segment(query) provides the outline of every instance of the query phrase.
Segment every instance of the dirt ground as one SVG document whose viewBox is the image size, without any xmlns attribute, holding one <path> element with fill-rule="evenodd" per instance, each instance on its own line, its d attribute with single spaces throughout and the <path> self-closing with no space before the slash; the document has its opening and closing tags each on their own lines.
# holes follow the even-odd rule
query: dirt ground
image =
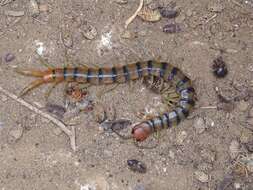
<svg viewBox="0 0 253 190">
<path fill-rule="evenodd" d="M 160 6 L 174 5 L 179 14 L 175 19 L 162 18 L 159 22 L 147 22 L 137 17 L 127 28 L 134 37 L 123 38 L 125 20 L 133 14 L 138 7 L 139 1 L 107 0 L 61 0 L 57 1 L 47 0 L 40 0 L 40 13 L 32 14 L 29 1 L 22 0 L 16 1 L 0 0 L 0 86 L 14 94 L 18 94 L 32 79 L 15 73 L 14 68 L 45 68 L 39 61 L 36 51 L 46 60 L 55 67 L 63 67 L 67 58 L 76 64 L 108 66 L 158 58 L 171 63 L 178 67 L 192 80 L 197 93 L 197 103 L 189 118 L 178 126 L 161 132 L 158 146 L 152 149 L 142 149 L 135 146 L 131 141 L 123 140 L 113 133 L 101 130 L 92 112 L 78 114 L 79 123 L 76 127 L 77 152 L 73 152 L 70 147 L 68 137 L 51 122 L 26 108 L 0 91 L 0 190 L 22 189 L 121 190 L 228 190 L 236 189 L 253 190 L 253 112 L 252 108 L 253 98 L 253 1 L 233 0 L 218 1 L 214 0 L 187 1 L 179 0 L 174 3 L 169 0 L 145 1 L 145 5 L 154 9 Z M 159 112 L 160 95 L 151 92 L 138 82 L 131 85 L 121 84 L 114 89 L 106 93 L 99 99 L 96 94 L 106 87 L 90 87 L 89 91 L 96 101 L 100 101 L 106 107 L 115 107 L 117 111 L 117 118 L 128 118 L 135 122 L 141 120 L 136 116 L 141 112 Z M 49 86 L 45 85 L 24 96 L 24 100 L 43 108 L 47 102 L 43 97 Z M 213 60 L 221 55 L 228 67 L 228 75 L 223 78 L 216 78 L 212 72 Z M 131 171 L 127 166 L 127 159 L 138 159 L 147 165 L 147 172 L 143 174 Z M 63 85 L 58 85 L 47 101 L 63 105 Z M 162 27 L 169 23 L 177 23 L 182 31 L 171 34 L 163 32 Z M 85 29 L 89 25 L 95 32 L 87 34 Z M 12 55 L 16 57 L 12 60 L 6 60 L 7 54 Z M 151 139 L 145 144 L 154 143 Z M 7 12 L 11 10 L 19 12 Z"/>
</svg>

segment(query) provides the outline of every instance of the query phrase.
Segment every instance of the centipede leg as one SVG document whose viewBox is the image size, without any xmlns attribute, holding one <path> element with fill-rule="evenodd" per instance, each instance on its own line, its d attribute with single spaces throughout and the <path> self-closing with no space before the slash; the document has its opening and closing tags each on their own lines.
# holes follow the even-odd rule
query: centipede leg
<svg viewBox="0 0 253 190">
<path fill-rule="evenodd" d="M 36 80 L 32 82 L 27 86 L 20 92 L 19 97 L 21 97 L 33 89 L 43 84 L 44 83 L 45 83 L 43 79 L 40 79 Z"/>
<path fill-rule="evenodd" d="M 39 54 L 38 53 L 39 61 L 41 64 L 49 69 L 53 69 L 55 67 L 49 63 Z"/>
<path fill-rule="evenodd" d="M 158 131 L 154 132 L 153 137 L 154 135 L 154 138 L 158 140 L 159 143 L 161 136 L 161 131 L 160 130 L 156 130 Z"/>
<path fill-rule="evenodd" d="M 49 88 L 45 94 L 44 96 L 47 101 L 49 97 L 53 90 L 60 82 L 61 81 L 57 81 L 53 83 L 51 87 L 49 87 Z"/>
<path fill-rule="evenodd" d="M 174 90 L 170 90 L 168 89 L 165 91 L 163 91 L 162 96 L 163 102 L 165 103 L 170 107 L 175 106 L 178 101 L 179 101 L 179 97 L 180 97 L 178 93 Z"/>
<path fill-rule="evenodd" d="M 71 66 L 75 65 L 74 64 L 69 55 L 68 54 L 66 47 L 64 50 L 64 67 Z"/>
<path fill-rule="evenodd" d="M 99 98 L 103 97 L 101 96 L 103 95 L 114 90 L 119 84 L 117 83 L 113 84 L 112 86 L 104 87 L 105 88 L 101 90 L 97 93 L 97 97 Z"/>
</svg>

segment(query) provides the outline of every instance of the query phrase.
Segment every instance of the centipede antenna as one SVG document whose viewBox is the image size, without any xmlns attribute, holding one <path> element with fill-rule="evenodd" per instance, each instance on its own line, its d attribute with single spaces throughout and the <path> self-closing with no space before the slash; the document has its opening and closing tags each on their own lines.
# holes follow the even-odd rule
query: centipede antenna
<svg viewBox="0 0 253 190">
<path fill-rule="evenodd" d="M 132 136 L 131 135 L 127 136 L 122 135 L 118 132 L 112 127 L 111 129 L 113 133 L 114 133 L 121 138 L 121 139 L 126 140 L 132 139 Z"/>
<path fill-rule="evenodd" d="M 36 87 L 40 86 L 41 85 L 45 82 L 44 81 L 43 79 L 39 79 L 37 80 L 36 80 L 32 82 L 21 91 L 18 97 L 22 97 L 23 96 Z"/>
<path fill-rule="evenodd" d="M 37 53 L 39 60 L 40 64 L 41 64 L 49 69 L 54 69 L 55 67 L 46 61 L 41 55 Z"/>
</svg>

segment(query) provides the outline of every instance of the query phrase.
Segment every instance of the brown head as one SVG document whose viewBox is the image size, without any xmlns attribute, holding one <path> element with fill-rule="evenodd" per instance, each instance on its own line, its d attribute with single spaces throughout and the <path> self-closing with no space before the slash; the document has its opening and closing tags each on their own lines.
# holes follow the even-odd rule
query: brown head
<svg viewBox="0 0 253 190">
<path fill-rule="evenodd" d="M 142 122 L 144 123 L 139 123 L 134 126 L 132 130 L 132 134 L 133 138 L 137 141 L 144 141 L 152 132 L 152 131 L 149 125 L 147 124 L 149 123 Z"/>
</svg>

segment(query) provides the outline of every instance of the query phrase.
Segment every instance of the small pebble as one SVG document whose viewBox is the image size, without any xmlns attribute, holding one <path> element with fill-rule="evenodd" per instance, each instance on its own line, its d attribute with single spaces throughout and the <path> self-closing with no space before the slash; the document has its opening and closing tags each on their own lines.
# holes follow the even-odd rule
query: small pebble
<svg viewBox="0 0 253 190">
<path fill-rule="evenodd" d="M 14 143 L 22 137 L 23 131 L 23 127 L 19 126 L 17 127 L 13 128 L 15 129 L 10 130 L 8 137 L 8 142 L 12 144 L 13 143 Z"/>
<path fill-rule="evenodd" d="M 198 117 L 194 119 L 193 125 L 197 133 L 200 134 L 204 132 L 206 128 L 206 126 L 203 118 L 199 117 Z"/>
<path fill-rule="evenodd" d="M 198 170 L 194 172 L 194 175 L 196 179 L 203 183 L 207 183 L 209 180 L 209 176 L 205 173 L 201 171 Z"/>
<path fill-rule="evenodd" d="M 177 136 L 177 140 L 176 141 L 178 145 L 182 145 L 187 137 L 187 132 L 185 131 L 181 131 Z"/>
<path fill-rule="evenodd" d="M 7 53 L 4 58 L 5 62 L 10 62 L 14 60 L 15 59 L 15 55 L 11 53 Z"/>
<path fill-rule="evenodd" d="M 30 14 L 30 16 L 35 17 L 37 17 L 39 14 L 40 13 L 38 3 L 36 0 L 30 0 L 28 5 L 28 9 Z"/>
<path fill-rule="evenodd" d="M 217 57 L 217 58 L 213 60 L 213 64 L 212 67 L 214 75 L 219 78 L 222 78 L 226 76 L 228 72 L 228 70 L 226 66 L 226 64 L 221 56 Z"/>
<path fill-rule="evenodd" d="M 142 173 L 146 173 L 147 169 L 145 164 L 143 162 L 133 159 L 129 160 L 127 160 L 127 164 L 130 170 L 134 171 L 135 172 Z"/>
<path fill-rule="evenodd" d="M 103 105 L 99 103 L 95 104 L 95 105 L 93 109 L 93 116 L 96 122 L 101 123 L 106 120 L 106 114 L 105 109 Z"/>
<path fill-rule="evenodd" d="M 238 109 L 242 112 L 243 112 L 247 111 L 248 107 L 248 103 L 245 101 L 240 101 L 238 104 Z"/>
<path fill-rule="evenodd" d="M 253 153 L 253 140 L 251 141 L 246 143 L 245 146 L 247 150 L 251 153 Z"/>
<path fill-rule="evenodd" d="M 181 28 L 178 24 L 174 23 L 169 23 L 171 24 L 166 24 L 163 28 L 163 32 L 172 34 L 173 33 L 177 33 L 181 31 Z"/>
<path fill-rule="evenodd" d="M 64 32 L 61 34 L 62 43 L 63 41 L 64 46 L 68 48 L 72 48 L 73 46 L 73 39 L 70 33 Z"/>
<path fill-rule="evenodd" d="M 86 39 L 90 40 L 94 39 L 97 35 L 97 29 L 93 26 L 87 22 L 86 23 L 82 25 L 80 29 L 81 29 L 81 32 L 82 34 Z"/>
<path fill-rule="evenodd" d="M 80 190 L 97 190 L 96 185 L 97 184 L 84 184 L 86 185 L 81 185 Z"/>
<path fill-rule="evenodd" d="M 160 13 L 162 17 L 169 18 L 175 18 L 178 14 L 178 12 L 177 11 L 170 8 L 162 7 L 163 8 L 159 8 Z"/>
<path fill-rule="evenodd" d="M 252 132 L 248 129 L 242 129 L 242 131 L 240 137 L 240 142 L 244 144 L 247 143 L 248 143 L 253 140 L 253 136 Z"/>
<path fill-rule="evenodd" d="M 234 187 L 236 190 L 239 189 L 237 190 L 241 189 L 241 184 L 236 182 L 235 184 L 234 182 Z"/>
<path fill-rule="evenodd" d="M 168 154 L 169 158 L 174 159 L 175 159 L 175 153 L 171 150 L 169 150 L 169 156 Z"/>
<path fill-rule="evenodd" d="M 238 155 L 240 151 L 240 143 L 236 140 L 232 140 L 229 147 L 230 153 L 230 157 L 233 159 L 235 159 Z"/>
</svg>

